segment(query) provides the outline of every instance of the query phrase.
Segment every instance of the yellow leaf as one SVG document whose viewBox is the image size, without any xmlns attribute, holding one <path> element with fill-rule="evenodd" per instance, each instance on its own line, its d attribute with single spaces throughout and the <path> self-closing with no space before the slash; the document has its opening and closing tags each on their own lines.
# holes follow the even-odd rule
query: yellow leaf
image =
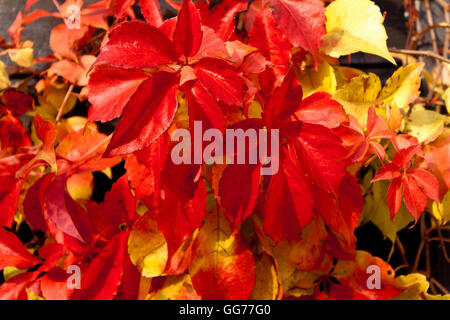
<svg viewBox="0 0 450 320">
<path fill-rule="evenodd" d="M 20 274 L 27 272 L 27 271 L 25 268 L 24 270 L 16 268 L 17 267 L 11 266 L 7 266 L 2 270 L 3 272 L 3 276 L 5 281 L 7 281 L 12 278 Z"/>
<path fill-rule="evenodd" d="M 38 113 L 46 120 L 52 120 L 55 118 L 67 92 L 68 88 L 64 85 L 54 83 L 50 84 L 45 84 L 42 90 L 43 92 L 38 96 L 39 106 L 36 108 Z M 67 102 L 62 113 L 64 115 L 69 112 L 73 109 L 77 101 L 76 95 L 72 94 L 69 97 Z M 39 89 L 38 86 L 37 84 L 37 89 Z"/>
<path fill-rule="evenodd" d="M 429 286 L 428 282 L 425 275 L 417 273 L 412 273 L 405 276 L 400 276 L 396 278 L 400 283 L 402 287 L 407 289 L 399 295 L 392 299 L 394 300 L 450 300 L 450 295 L 432 295 L 427 293 Z"/>
<path fill-rule="evenodd" d="M 367 75 L 366 73 L 358 69 L 350 67 L 342 66 L 334 66 L 334 73 L 336 81 L 337 89 L 339 89 L 346 84 L 350 82 L 352 78 L 359 77 L 357 76 Z"/>
<path fill-rule="evenodd" d="M 153 277 L 160 276 L 164 271 L 168 257 L 168 248 L 163 234 L 158 231 L 157 224 L 155 221 L 150 218 L 149 214 L 146 214 L 139 219 L 134 226 L 130 234 L 128 242 L 128 252 L 133 263 L 140 271 L 143 276 L 148 277 Z"/>
<path fill-rule="evenodd" d="M 94 184 L 93 177 L 92 173 L 88 172 L 88 173 L 75 174 L 70 176 L 67 181 L 67 185 L 68 191 L 72 198 L 76 200 L 86 199 L 90 199 L 92 195 L 93 191 Z"/>
<path fill-rule="evenodd" d="M 19 49 L 9 49 L 8 52 L 10 59 L 18 65 L 22 67 L 29 68 L 33 66 L 33 58 L 34 60 L 33 52 L 33 48 L 23 48 Z"/>
<path fill-rule="evenodd" d="M 255 101 L 252 101 L 248 109 L 248 114 L 249 118 L 255 118 L 262 119 L 262 109 L 261 104 L 257 101 L 253 100 Z"/>
<path fill-rule="evenodd" d="M 200 300 L 200 296 L 196 292 L 192 284 L 191 277 L 187 274 L 177 276 L 170 276 L 164 279 L 162 286 L 159 290 L 150 292 L 147 296 L 145 300 Z"/>
<path fill-rule="evenodd" d="M 113 176 L 112 178 L 112 173 L 113 175 L 111 168 L 107 168 L 100 171 L 105 175 L 111 180 L 112 180 Z"/>
<path fill-rule="evenodd" d="M 256 275 L 256 281 L 252 291 L 251 300 L 274 300 L 278 297 L 280 290 L 280 285 L 278 277 L 278 273 L 272 257 L 264 252 L 256 259 L 256 267 L 255 271 Z"/>
<path fill-rule="evenodd" d="M 333 98 L 340 103 L 341 103 L 347 113 L 355 117 L 362 126 L 365 126 L 367 121 L 367 115 L 369 107 L 376 102 L 381 89 L 381 82 L 377 75 L 370 73 L 367 75 L 362 75 L 351 79 L 350 82 L 345 85 L 334 93 Z"/>
<path fill-rule="evenodd" d="M 405 108 L 417 98 L 420 94 L 419 87 L 420 89 L 421 79 L 420 75 L 424 67 L 424 63 L 417 63 L 402 67 L 401 67 L 388 79 L 380 94 L 379 99 L 392 105 L 394 105 L 401 109 Z"/>
<path fill-rule="evenodd" d="M 29 288 L 25 288 L 27 294 L 28 300 L 45 300 L 44 298 L 36 294 L 31 290 Z"/>
<path fill-rule="evenodd" d="M 0 62 L 0 90 L 2 90 L 8 88 L 10 85 L 10 81 L 9 76 L 6 70 L 4 63 L 1 60 Z"/>
<path fill-rule="evenodd" d="M 447 111 L 447 113 L 449 113 L 450 115 L 450 87 L 448 87 L 445 92 L 443 96 L 443 100 L 444 99 Z"/>
<path fill-rule="evenodd" d="M 405 128 L 407 133 L 417 138 L 420 143 L 429 143 L 435 140 L 442 132 L 444 128 L 444 116 L 434 111 L 425 109 L 423 110 L 413 111 L 409 117 L 405 121 Z"/>
<path fill-rule="evenodd" d="M 335 92 L 337 83 L 333 68 L 330 64 L 324 61 L 319 64 L 317 71 L 312 67 L 308 67 L 300 74 L 299 80 L 302 86 L 303 92 L 304 97 L 305 97 L 315 92 L 322 91 L 327 92 L 331 94 Z"/>
<path fill-rule="evenodd" d="M 336 0 L 327 7 L 325 12 L 327 20 L 326 24 L 327 32 L 323 39 L 322 47 L 326 54 L 336 58 L 360 51 L 381 56 L 396 65 L 395 61 L 389 52 L 386 41 L 387 37 L 386 31 L 383 25 L 383 17 L 378 6 L 371 1 L 367 0 Z"/>
<path fill-rule="evenodd" d="M 432 207 L 432 214 L 434 215 L 441 225 L 443 225 L 450 221 L 450 191 L 448 191 L 441 202 L 439 203 L 433 202 Z"/>
</svg>

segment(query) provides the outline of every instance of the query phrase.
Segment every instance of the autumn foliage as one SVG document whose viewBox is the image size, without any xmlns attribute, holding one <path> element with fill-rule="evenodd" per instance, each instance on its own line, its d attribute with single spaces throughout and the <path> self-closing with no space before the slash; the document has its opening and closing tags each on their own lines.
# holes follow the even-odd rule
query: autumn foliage
<svg viewBox="0 0 450 320">
<path fill-rule="evenodd" d="M 62 22 L 51 31 L 49 46 L 54 53 L 47 57 L 33 57 L 33 43 L 21 38 L 24 28 L 45 17 L 65 18 L 63 9 L 72 3 L 82 7 L 82 1 L 68 1 L 53 12 L 32 8 L 37 1 L 29 0 L 9 30 L 10 42 L 2 41 L 2 48 L 18 66 L 15 70 L 32 75 L 14 84 L 2 63 L 0 72 L 0 234 L 0 266 L 5 281 L 0 287 L 0 299 L 392 299 L 437 298 L 427 293 L 427 277 L 417 272 L 397 277 L 388 262 L 356 247 L 355 229 L 369 221 L 377 226 L 382 234 L 395 243 L 397 231 L 414 227 L 427 214 L 432 216 L 435 226 L 444 226 L 450 218 L 450 137 L 448 109 L 433 110 L 418 102 L 424 63 L 416 62 L 401 66 L 383 86 L 377 75 L 339 65 L 339 57 L 362 51 L 395 62 L 387 47 L 383 16 L 378 7 L 370 0 L 282 0 L 166 1 L 178 14 L 171 18 L 163 17 L 157 0 L 103 0 L 82 8 L 79 29 L 70 29 Z M 174 164 L 170 156 L 175 143 L 169 138 L 176 128 L 192 130 L 194 121 L 202 121 L 203 128 L 280 130 L 279 171 L 271 176 L 259 174 L 264 164 Z M 367 288 L 367 267 L 375 265 L 381 269 L 381 289 Z M 113 180 L 111 189 L 99 199 L 92 196 L 100 187 L 94 178 L 98 173 Z M 81 289 L 67 287 L 69 265 L 81 268 Z M 31 231 L 31 239 L 21 240 L 19 230 L 25 226 Z M 118 177 L 111 169 L 122 166 L 123 170 Z M 112 126 L 112 134 L 101 129 Z"/>
</svg>

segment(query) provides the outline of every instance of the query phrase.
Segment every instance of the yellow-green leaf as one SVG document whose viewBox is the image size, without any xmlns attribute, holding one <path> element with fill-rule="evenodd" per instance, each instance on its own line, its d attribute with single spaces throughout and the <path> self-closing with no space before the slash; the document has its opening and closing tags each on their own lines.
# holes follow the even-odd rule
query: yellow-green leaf
<svg viewBox="0 0 450 320">
<path fill-rule="evenodd" d="M 163 234 L 158 231 L 157 224 L 155 221 L 150 218 L 149 213 L 140 218 L 131 231 L 128 242 L 128 252 L 133 263 L 140 270 L 142 275 L 146 277 L 153 277 L 160 276 L 164 271 L 168 257 L 168 251 L 166 242 Z"/>
<path fill-rule="evenodd" d="M 333 98 L 340 103 L 341 103 L 347 113 L 355 117 L 362 126 L 365 126 L 367 121 L 367 115 L 369 107 L 376 102 L 381 89 L 381 82 L 377 75 L 370 73 L 367 75 L 362 75 L 351 79 L 350 82 L 345 85 L 334 93 Z"/>
<path fill-rule="evenodd" d="M 429 286 L 428 282 L 425 275 L 417 273 L 412 273 L 405 276 L 400 276 L 396 278 L 406 290 L 396 297 L 395 296 L 394 300 L 450 300 L 450 295 L 432 295 L 427 293 Z"/>
<path fill-rule="evenodd" d="M 390 217 L 390 212 L 387 203 L 387 192 L 390 181 L 378 181 L 372 184 L 372 190 L 365 196 L 365 204 L 363 210 L 362 224 L 370 221 L 393 243 L 395 242 L 397 232 L 405 228 L 413 219 L 403 205 L 400 210 L 396 215 L 392 221 Z M 371 176 L 368 173 L 367 176 Z"/>
<path fill-rule="evenodd" d="M 8 88 L 10 85 L 10 81 L 9 76 L 6 70 L 4 63 L 1 60 L 0 62 L 0 90 L 2 90 Z"/>
<path fill-rule="evenodd" d="M 374 2 L 367 0 L 336 0 L 328 6 L 325 13 L 327 20 L 326 25 L 327 33 L 324 37 L 322 47 L 326 54 L 338 58 L 338 57 L 360 51 L 380 56 L 395 64 L 395 61 L 389 52 L 386 41 L 387 37 L 386 31 L 383 25 L 383 17 L 378 6 Z"/>
<path fill-rule="evenodd" d="M 448 191 L 441 202 L 439 203 L 433 202 L 432 207 L 432 214 L 434 215 L 441 225 L 443 225 L 450 221 L 450 191 Z"/>
<path fill-rule="evenodd" d="M 337 83 L 333 68 L 330 64 L 324 61 L 319 64 L 317 71 L 312 67 L 307 67 L 301 74 L 299 79 L 302 86 L 303 92 L 304 97 L 305 97 L 315 92 L 322 91 L 327 92 L 331 94 L 335 92 Z"/>
<path fill-rule="evenodd" d="M 447 111 L 447 113 L 449 113 L 450 115 L 450 87 L 448 87 L 445 92 L 443 96 L 443 100 L 444 99 Z"/>
<path fill-rule="evenodd" d="M 405 121 L 405 128 L 407 133 L 417 138 L 420 143 L 429 143 L 435 140 L 442 132 L 444 128 L 444 116 L 436 112 L 431 110 L 426 110 L 425 109 L 421 110 L 413 111 L 409 117 Z"/>
<path fill-rule="evenodd" d="M 252 292 L 251 299 L 254 300 L 274 300 L 278 297 L 280 290 L 280 286 L 277 269 L 271 256 L 263 252 L 256 260 L 256 267 L 255 271 L 256 275 L 256 280 L 255 285 Z"/>
<path fill-rule="evenodd" d="M 22 67 L 29 68 L 33 66 L 33 58 L 34 60 L 33 52 L 33 48 L 21 48 L 19 49 L 10 49 L 8 50 L 8 54 L 11 60 L 18 65 Z"/>
<path fill-rule="evenodd" d="M 419 89 L 421 84 L 421 79 L 420 75 L 424 67 L 424 63 L 415 63 L 397 69 L 393 75 L 388 79 L 380 94 L 379 99 L 390 104 L 402 109 L 406 108 L 411 103 L 416 100 L 420 93 Z"/>
</svg>

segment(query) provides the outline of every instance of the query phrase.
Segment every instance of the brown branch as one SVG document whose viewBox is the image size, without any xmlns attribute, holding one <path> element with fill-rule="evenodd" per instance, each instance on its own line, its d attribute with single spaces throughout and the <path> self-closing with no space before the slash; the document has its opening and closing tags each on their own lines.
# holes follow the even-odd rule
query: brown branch
<svg viewBox="0 0 450 320">
<path fill-rule="evenodd" d="M 74 88 L 74 84 L 71 84 L 68 90 L 60 107 L 58 111 L 58 113 L 55 120 L 57 122 L 59 121 L 63 113 L 63 109 L 64 109 L 72 92 Z"/>
<path fill-rule="evenodd" d="M 445 259 L 447 263 L 450 263 L 450 259 L 447 253 L 447 249 L 446 248 L 444 239 L 445 239 L 442 235 L 440 223 L 437 218 L 430 214 L 430 216 L 434 219 L 438 233 L 438 240 L 439 238 L 441 248 Z"/>
<path fill-rule="evenodd" d="M 446 289 L 442 284 L 435 279 L 433 278 L 431 278 L 430 281 L 440 289 L 442 293 L 447 294 L 449 294 L 449 291 L 447 290 Z"/>
<path fill-rule="evenodd" d="M 445 22 L 441 22 L 443 23 L 438 23 L 427 27 L 419 33 L 412 37 L 411 42 L 408 47 L 410 49 L 414 48 L 414 45 L 429 31 L 433 29 L 440 28 L 450 28 L 450 24 Z"/>
<path fill-rule="evenodd" d="M 404 263 L 404 265 L 408 265 L 409 267 L 409 263 L 406 256 L 406 251 L 398 236 L 398 234 L 395 240 L 395 243 L 399 251 L 401 256 Z"/>
<path fill-rule="evenodd" d="M 432 14 L 430 6 L 429 0 L 425 0 L 425 7 L 427 19 L 430 26 L 434 25 Z M 432 41 L 433 51 L 437 53 L 438 54 L 439 53 L 437 41 L 436 34 L 434 29 L 431 29 L 430 32 Z"/>
<path fill-rule="evenodd" d="M 424 56 L 436 59 L 443 62 L 450 63 L 450 59 L 446 58 L 435 53 L 430 51 L 423 51 L 404 49 L 397 49 L 393 48 L 388 50 L 392 53 L 396 53 L 408 55 L 419 56 Z"/>
</svg>

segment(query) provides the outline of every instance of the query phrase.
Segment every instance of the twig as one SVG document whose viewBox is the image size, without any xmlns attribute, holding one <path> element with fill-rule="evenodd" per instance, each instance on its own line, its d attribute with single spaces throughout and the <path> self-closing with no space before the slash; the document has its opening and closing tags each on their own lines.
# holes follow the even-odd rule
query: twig
<svg viewBox="0 0 450 320">
<path fill-rule="evenodd" d="M 443 62 L 450 63 L 450 59 L 441 56 L 433 52 L 429 51 L 423 51 L 404 49 L 395 49 L 393 48 L 388 50 L 392 53 L 397 53 L 409 55 L 420 56 L 424 56 L 436 59 Z"/>
<path fill-rule="evenodd" d="M 421 241 L 419 245 L 419 247 L 417 251 L 413 267 L 413 271 L 417 271 L 418 269 L 419 264 L 422 252 L 424 248 L 426 241 L 427 237 L 425 228 L 423 228 L 422 221 L 424 219 L 424 215 L 422 215 L 420 219 L 421 219 L 420 224 Z"/>
<path fill-rule="evenodd" d="M 434 25 L 432 14 L 430 6 L 429 0 L 425 0 L 425 7 L 427 19 L 430 26 Z M 439 54 L 438 44 L 437 43 L 436 34 L 434 29 L 430 29 L 431 38 L 432 42 L 433 50 L 437 54 Z"/>
<path fill-rule="evenodd" d="M 68 101 L 69 97 L 72 92 L 74 88 L 74 84 L 71 84 L 68 90 L 60 107 L 58 111 L 58 113 L 55 120 L 56 120 L 56 122 L 60 120 L 61 116 L 62 116 L 63 110 L 65 107 Z"/>
<path fill-rule="evenodd" d="M 417 42 L 420 39 L 429 31 L 436 28 L 450 28 L 450 24 L 445 22 L 441 22 L 443 23 L 438 23 L 427 27 L 419 33 L 412 37 L 411 42 L 408 47 L 410 49 L 414 48 L 414 46 Z"/>
<path fill-rule="evenodd" d="M 398 236 L 398 234 L 395 240 L 395 243 L 401 255 L 402 259 L 404 263 L 404 265 L 409 265 L 406 255 L 406 251 Z"/>
<path fill-rule="evenodd" d="M 442 235 L 441 228 L 439 221 L 431 214 L 430 215 L 434 220 L 435 221 L 439 239 L 441 248 L 445 259 L 447 263 L 450 263 L 450 259 L 447 253 L 444 238 Z"/>
<path fill-rule="evenodd" d="M 449 294 L 449 291 L 447 290 L 446 289 L 442 284 L 435 279 L 433 278 L 431 278 L 430 281 L 435 285 L 445 294 Z"/>
</svg>

